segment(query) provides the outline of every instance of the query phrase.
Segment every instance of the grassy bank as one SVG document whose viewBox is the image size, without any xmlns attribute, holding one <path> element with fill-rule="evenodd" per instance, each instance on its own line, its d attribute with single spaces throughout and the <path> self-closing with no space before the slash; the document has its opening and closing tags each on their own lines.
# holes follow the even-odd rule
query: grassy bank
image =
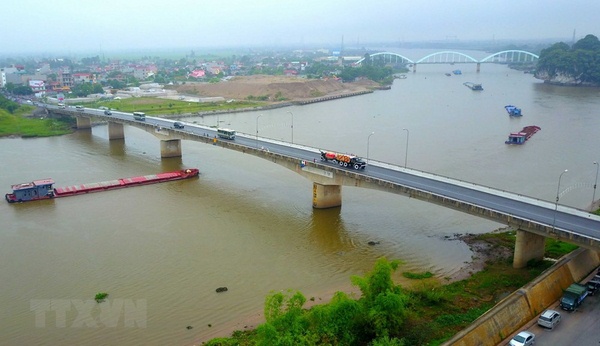
<svg viewBox="0 0 600 346">
<path fill-rule="evenodd" d="M 231 337 L 213 339 L 206 345 L 250 345 L 285 344 L 290 340 L 291 344 L 314 345 L 324 344 L 337 345 L 439 345 L 467 326 L 482 314 L 508 295 L 534 279 L 553 264 L 551 260 L 532 262 L 526 268 L 518 269 L 513 268 L 511 254 L 514 249 L 515 231 L 469 236 L 468 243 L 485 242 L 488 246 L 490 253 L 504 255 L 487 257 L 485 268 L 466 279 L 445 285 L 438 279 L 430 277 L 429 273 L 403 273 L 403 277 L 412 278 L 412 284 L 402 287 L 391 282 L 389 272 L 383 271 L 379 260 L 374 270 L 363 278 L 353 278 L 352 282 L 361 288 L 362 296 L 357 300 L 353 300 L 341 293 L 333 298 L 331 302 L 307 310 L 298 308 L 298 303 L 303 301 L 298 292 L 292 297 L 285 297 L 278 293 L 266 298 L 265 315 L 267 322 L 250 331 L 236 331 Z M 557 258 L 575 249 L 572 245 L 551 239 L 546 240 L 546 257 Z M 273 301 L 278 302 L 273 309 Z"/>
<path fill-rule="evenodd" d="M 144 112 L 149 115 L 177 115 L 201 113 L 219 111 L 233 111 L 243 109 L 260 107 L 266 105 L 266 103 L 245 101 L 219 102 L 192 102 L 177 100 L 171 100 L 158 98 L 142 97 L 129 98 L 117 100 L 103 100 L 87 103 L 80 103 L 88 108 L 98 108 L 102 106 L 116 110 L 130 113 L 135 111 Z"/>
<path fill-rule="evenodd" d="M 73 132 L 72 128 L 76 121 L 69 117 L 52 118 L 42 117 L 32 117 L 31 115 L 35 107 L 29 106 L 21 106 L 12 114 L 4 110 L 0 109 L 0 137 L 5 136 L 36 137 L 43 137 L 61 135 Z"/>
</svg>

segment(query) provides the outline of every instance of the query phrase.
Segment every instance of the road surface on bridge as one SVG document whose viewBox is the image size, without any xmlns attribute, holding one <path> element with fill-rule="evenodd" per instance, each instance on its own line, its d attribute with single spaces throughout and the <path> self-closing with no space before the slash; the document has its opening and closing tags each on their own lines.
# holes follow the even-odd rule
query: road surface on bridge
<svg viewBox="0 0 600 346">
<path fill-rule="evenodd" d="M 600 217 L 574 208 L 558 205 L 554 203 L 457 180 L 428 173 L 371 160 L 364 170 L 358 171 L 348 168 L 348 170 L 371 177 L 391 182 L 403 186 L 477 206 L 522 219 L 568 231 L 589 238 L 600 240 Z M 238 134 L 234 140 L 236 144 L 252 148 L 263 148 L 271 152 L 301 160 L 320 162 L 321 158 L 319 149 L 277 141 L 246 134 Z M 217 137 L 217 132 L 215 128 L 185 122 L 185 129 L 173 129 L 174 120 L 155 117 L 146 117 L 146 121 L 133 120 L 132 115 L 128 113 L 113 111 L 111 116 L 107 116 L 100 110 L 86 108 L 85 113 L 104 117 L 149 124 L 174 131 L 182 131 L 200 136 Z M 346 169 L 334 164 L 322 162 L 338 169 Z"/>
</svg>

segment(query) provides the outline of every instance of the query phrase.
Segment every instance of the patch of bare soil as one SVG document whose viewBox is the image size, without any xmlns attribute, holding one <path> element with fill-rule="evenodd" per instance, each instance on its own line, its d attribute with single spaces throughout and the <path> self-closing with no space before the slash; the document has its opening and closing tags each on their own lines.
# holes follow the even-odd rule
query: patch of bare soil
<svg viewBox="0 0 600 346">
<path fill-rule="evenodd" d="M 465 242 L 469 247 L 473 253 L 472 257 L 472 261 L 448 278 L 448 283 L 459 281 L 469 278 L 473 274 L 484 269 L 487 263 L 490 263 L 502 261 L 510 259 L 513 255 L 512 249 L 498 242 L 498 239 L 494 238 L 490 238 L 483 240 L 474 234 L 456 234 L 453 238 L 449 238 L 449 240 L 457 240 Z M 500 229 L 497 232 L 507 231 L 504 229 Z"/>
<path fill-rule="evenodd" d="M 248 99 L 249 96 L 255 97 L 268 96 L 270 101 L 284 100 L 289 101 L 302 100 L 319 97 L 350 93 L 373 89 L 377 84 L 371 81 L 362 81 L 354 83 L 342 83 L 341 81 L 333 79 L 308 79 L 291 76 L 254 75 L 252 76 L 245 76 L 235 77 L 227 81 L 223 81 L 216 83 L 185 82 L 186 84 L 171 87 L 181 94 L 192 95 L 197 95 L 201 97 L 223 97 L 227 99 L 234 99 L 239 100 Z"/>
</svg>

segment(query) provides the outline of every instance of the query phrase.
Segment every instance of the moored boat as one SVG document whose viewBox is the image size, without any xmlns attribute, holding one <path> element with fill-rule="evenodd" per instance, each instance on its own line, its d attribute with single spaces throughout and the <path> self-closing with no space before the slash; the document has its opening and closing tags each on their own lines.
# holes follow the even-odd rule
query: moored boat
<svg viewBox="0 0 600 346">
<path fill-rule="evenodd" d="M 113 189 L 152 184 L 191 178 L 199 175 L 199 170 L 195 168 L 191 168 L 182 170 L 128 178 L 123 178 L 109 181 L 94 183 L 89 183 L 57 188 L 53 188 L 54 181 L 50 179 L 37 180 L 30 183 L 17 184 L 12 186 L 13 192 L 5 195 L 6 200 L 10 203 L 32 201 L 53 198 L 65 197 L 94 192 L 105 191 Z"/>
<path fill-rule="evenodd" d="M 538 126 L 526 126 L 519 132 L 510 133 L 507 141 L 504 142 L 507 144 L 512 144 L 521 145 L 523 144 L 536 133 L 542 129 Z"/>
<path fill-rule="evenodd" d="M 466 82 L 462 84 L 464 85 L 475 91 L 482 91 L 483 89 L 481 84 L 474 83 L 470 82 Z"/>
<path fill-rule="evenodd" d="M 509 115 L 511 116 L 515 116 L 517 117 L 522 116 L 522 114 L 521 109 L 513 105 L 506 105 L 505 108 Z"/>
</svg>

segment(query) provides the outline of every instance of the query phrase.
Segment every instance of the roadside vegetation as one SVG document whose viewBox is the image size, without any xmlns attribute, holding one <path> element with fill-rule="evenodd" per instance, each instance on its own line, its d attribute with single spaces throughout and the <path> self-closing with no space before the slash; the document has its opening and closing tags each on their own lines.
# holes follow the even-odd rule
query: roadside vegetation
<svg viewBox="0 0 600 346">
<path fill-rule="evenodd" d="M 535 278 L 552 265 L 553 261 L 530 262 L 527 268 L 518 269 L 512 268 L 512 257 L 489 260 L 483 270 L 473 274 L 470 278 L 444 285 L 437 279 L 430 277 L 429 273 L 402 273 L 406 277 L 414 278 L 414 282 L 406 288 L 392 282 L 392 275 L 401 263 L 380 258 L 371 272 L 362 277 L 356 276 L 351 278 L 352 283 L 361 289 L 361 297 L 356 299 L 338 291 L 329 303 L 315 306 L 310 309 L 302 309 L 306 299 L 300 292 L 274 293 L 265 298 L 264 314 L 266 322 L 249 331 L 236 331 L 230 338 L 218 338 L 208 341 L 206 345 L 218 346 L 239 345 L 365 345 L 382 346 L 439 345 L 467 326 L 502 299 Z M 492 249 L 499 247 L 514 249 L 515 231 L 474 236 L 474 240 L 491 243 Z M 557 258 L 571 251 L 576 247 L 548 238 L 546 248 L 548 257 Z"/>
<path fill-rule="evenodd" d="M 73 132 L 72 128 L 74 124 L 74 119 L 67 117 L 50 118 L 44 117 L 34 117 L 32 114 L 36 107 L 25 105 L 20 105 L 0 95 L 0 137 L 5 136 L 34 137 L 43 137 L 67 134 Z"/>
</svg>

